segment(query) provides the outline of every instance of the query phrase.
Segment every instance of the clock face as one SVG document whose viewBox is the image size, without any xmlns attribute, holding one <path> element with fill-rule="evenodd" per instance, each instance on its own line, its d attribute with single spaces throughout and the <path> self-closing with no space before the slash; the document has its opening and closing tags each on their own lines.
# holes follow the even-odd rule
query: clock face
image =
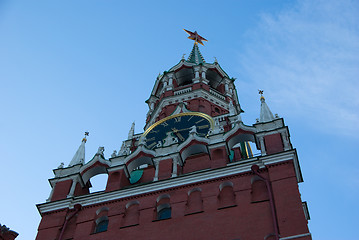
<svg viewBox="0 0 359 240">
<path fill-rule="evenodd" d="M 165 140 L 169 137 L 178 138 L 178 144 L 180 144 L 186 140 L 189 136 L 189 132 L 193 126 L 196 126 L 196 130 L 199 137 L 206 137 L 209 130 L 213 128 L 214 123 L 212 118 L 204 113 L 194 112 L 188 113 L 182 113 L 170 116 L 166 118 L 162 119 L 148 128 L 144 133 L 142 137 L 146 137 L 146 144 L 148 149 L 154 149 L 161 146 L 165 144 Z"/>
</svg>

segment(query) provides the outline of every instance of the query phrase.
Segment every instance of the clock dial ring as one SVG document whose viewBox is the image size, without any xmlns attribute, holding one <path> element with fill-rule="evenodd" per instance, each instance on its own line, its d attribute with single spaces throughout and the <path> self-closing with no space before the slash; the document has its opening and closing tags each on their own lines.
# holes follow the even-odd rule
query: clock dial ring
<svg viewBox="0 0 359 240">
<path fill-rule="evenodd" d="M 194 125 L 195 125 L 199 136 L 207 136 L 209 130 L 214 128 L 214 120 L 209 115 L 199 112 L 187 112 L 185 113 L 181 113 L 169 116 L 160 120 L 152 125 L 145 131 L 141 137 L 140 142 L 143 137 L 146 137 L 146 142 L 147 148 L 152 149 L 159 147 L 171 138 L 176 138 L 179 144 L 185 141 L 189 136 L 189 132 Z"/>
</svg>

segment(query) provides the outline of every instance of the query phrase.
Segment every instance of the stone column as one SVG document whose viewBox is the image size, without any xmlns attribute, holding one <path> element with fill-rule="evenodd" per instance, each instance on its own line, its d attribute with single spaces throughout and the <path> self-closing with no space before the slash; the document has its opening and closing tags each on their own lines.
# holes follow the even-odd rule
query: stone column
<svg viewBox="0 0 359 240">
<path fill-rule="evenodd" d="M 168 85 L 166 89 L 167 90 L 172 90 L 173 88 L 173 74 L 168 74 Z"/>
<path fill-rule="evenodd" d="M 159 166 L 159 162 L 158 161 L 154 161 L 155 169 L 155 175 L 153 181 L 158 181 Z"/>
<path fill-rule="evenodd" d="M 266 151 L 264 142 L 264 138 L 262 135 L 260 138 L 259 136 L 259 140 L 261 149 L 261 155 L 264 156 L 266 155 Z"/>
<path fill-rule="evenodd" d="M 284 130 L 281 134 L 282 139 L 284 146 L 284 151 L 290 150 L 290 146 L 287 132 L 285 131 Z"/>
<path fill-rule="evenodd" d="M 193 80 L 194 83 L 198 83 L 200 80 L 200 67 L 199 66 L 195 66 L 193 67 L 195 74 L 195 78 Z"/>
<path fill-rule="evenodd" d="M 74 195 L 74 193 L 77 182 L 74 178 L 72 181 L 72 183 L 69 194 L 67 195 L 68 199 L 69 197 L 73 197 Z"/>
<path fill-rule="evenodd" d="M 173 157 L 173 170 L 171 178 L 172 177 L 176 177 L 177 175 L 177 170 L 178 160 L 176 156 L 174 159 Z"/>
</svg>

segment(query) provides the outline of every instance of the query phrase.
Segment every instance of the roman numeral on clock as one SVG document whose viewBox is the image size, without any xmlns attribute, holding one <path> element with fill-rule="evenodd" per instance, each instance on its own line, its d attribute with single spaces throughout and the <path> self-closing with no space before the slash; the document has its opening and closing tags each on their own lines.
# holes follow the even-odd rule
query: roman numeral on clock
<svg viewBox="0 0 359 240">
<path fill-rule="evenodd" d="M 196 128 L 201 129 L 208 128 L 210 126 L 208 125 L 201 125 L 203 126 L 199 126 Z"/>
<path fill-rule="evenodd" d="M 155 142 L 151 143 L 151 144 L 146 147 L 150 149 L 151 149 L 158 143 Z"/>
<path fill-rule="evenodd" d="M 202 119 L 196 122 L 196 124 L 198 124 L 206 119 Z"/>
</svg>

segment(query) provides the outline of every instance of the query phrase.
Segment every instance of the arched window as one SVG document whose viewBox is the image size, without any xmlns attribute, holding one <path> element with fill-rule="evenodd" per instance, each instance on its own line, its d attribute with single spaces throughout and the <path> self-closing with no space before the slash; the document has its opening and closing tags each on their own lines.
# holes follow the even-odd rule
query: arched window
<svg viewBox="0 0 359 240">
<path fill-rule="evenodd" d="M 266 201 L 270 200 L 269 199 L 269 197 L 267 187 L 265 181 L 264 181 L 257 176 L 253 176 L 251 180 L 251 199 L 252 203 Z"/>
<path fill-rule="evenodd" d="M 235 194 L 233 188 L 233 183 L 228 181 L 223 183 L 219 186 L 219 188 L 220 192 L 218 196 L 219 204 L 218 209 L 224 209 L 222 208 L 232 207 L 236 206 L 235 199 Z"/>
<path fill-rule="evenodd" d="M 157 207 L 157 220 L 162 220 L 171 218 L 171 208 L 169 204 L 161 204 L 161 205 Z"/>
<path fill-rule="evenodd" d="M 103 216 L 96 220 L 96 224 L 95 233 L 99 233 L 102 232 L 107 231 L 109 221 L 107 216 Z"/>
<path fill-rule="evenodd" d="M 125 207 L 125 213 L 124 213 L 121 225 L 121 228 L 133 226 L 135 226 L 139 224 L 139 218 L 140 214 L 139 207 L 140 202 L 136 200 L 134 201 L 128 202 Z"/>
<path fill-rule="evenodd" d="M 157 199 L 156 216 L 156 220 L 162 220 L 171 218 L 171 213 L 170 196 L 167 194 L 166 194 L 159 196 Z"/>
<path fill-rule="evenodd" d="M 186 215 L 202 212 L 203 210 L 203 202 L 202 198 L 201 193 L 202 190 L 199 188 L 194 188 L 188 192 L 188 197 L 186 205 L 185 214 Z"/>
<path fill-rule="evenodd" d="M 96 212 L 95 222 L 94 233 L 98 233 L 107 231 L 109 221 L 108 216 L 108 214 L 109 208 L 105 207 L 99 208 Z"/>
</svg>

